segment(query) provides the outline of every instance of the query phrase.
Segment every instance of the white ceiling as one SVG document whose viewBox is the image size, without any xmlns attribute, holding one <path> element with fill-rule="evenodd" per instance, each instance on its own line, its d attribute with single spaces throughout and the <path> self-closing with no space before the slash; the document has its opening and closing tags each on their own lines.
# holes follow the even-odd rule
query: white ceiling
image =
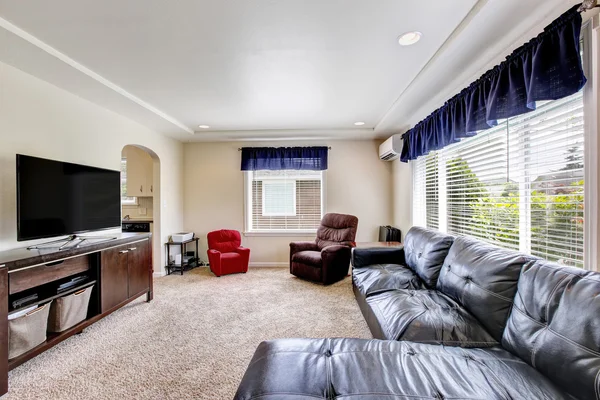
<svg viewBox="0 0 600 400">
<path fill-rule="evenodd" d="M 30 0 L 26 1 L 0 0 L 0 60 L 161 132 L 185 141 L 278 138 L 362 138 L 385 137 L 408 128 L 488 67 L 501 60 L 520 36 L 537 34 L 531 28 L 555 18 L 574 2 L 562 0 L 460 0 L 431 2 L 411 0 L 129 0 Z M 402 47 L 397 44 L 399 34 L 414 30 L 423 32 L 423 40 L 413 47 Z M 200 124 L 211 125 L 209 132 L 198 129 Z M 354 121 L 365 121 L 365 127 L 355 128 Z"/>
</svg>

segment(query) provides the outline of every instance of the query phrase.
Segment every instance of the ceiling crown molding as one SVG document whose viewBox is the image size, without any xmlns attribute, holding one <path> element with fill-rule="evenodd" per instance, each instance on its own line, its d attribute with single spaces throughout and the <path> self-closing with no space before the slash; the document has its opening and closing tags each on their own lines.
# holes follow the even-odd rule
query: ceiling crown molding
<svg viewBox="0 0 600 400">
<path fill-rule="evenodd" d="M 71 67 L 133 102 L 188 133 L 194 136 L 194 130 L 185 125 L 176 119 L 127 91 L 123 88 L 74 60 L 68 56 L 20 28 L 5 19 L 0 17 L 0 26 L 6 30 L 35 46 L 43 51 L 65 63 Z"/>
<path fill-rule="evenodd" d="M 194 137 L 189 139 L 190 142 L 238 141 L 288 141 L 311 140 L 372 140 L 377 139 L 374 129 L 370 128 L 352 129 L 277 129 L 255 130 L 228 130 L 196 131 Z M 252 136 L 248 137 L 249 132 Z"/>
</svg>

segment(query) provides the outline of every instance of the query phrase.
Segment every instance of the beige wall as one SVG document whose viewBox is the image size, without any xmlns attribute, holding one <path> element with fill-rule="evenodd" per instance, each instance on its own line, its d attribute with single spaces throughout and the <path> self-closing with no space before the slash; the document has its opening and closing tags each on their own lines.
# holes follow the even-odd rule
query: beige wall
<svg viewBox="0 0 600 400">
<path fill-rule="evenodd" d="M 403 238 L 412 225 L 412 168 L 410 163 L 403 163 L 398 160 L 392 162 L 393 200 L 393 217 L 394 225 L 402 230 Z"/>
<path fill-rule="evenodd" d="M 372 241 L 378 239 L 378 226 L 392 223 L 392 163 L 380 161 L 378 157 L 378 149 L 380 142 L 367 141 L 289 142 L 249 143 L 231 142 L 186 144 L 184 148 L 185 158 L 184 181 L 184 226 L 186 230 L 194 231 L 201 239 L 201 256 L 206 261 L 206 233 L 218 229 L 236 229 L 243 232 L 244 226 L 244 203 L 243 174 L 240 170 L 240 157 L 239 147 L 257 146 L 327 145 L 332 147 L 329 153 L 329 168 L 326 174 L 326 211 L 353 214 L 359 218 L 359 225 L 357 241 Z M 314 240 L 314 235 L 303 237 L 272 237 L 242 236 L 243 245 L 251 249 L 251 262 L 255 265 L 287 265 L 289 256 L 289 242 L 297 240 Z"/>
<path fill-rule="evenodd" d="M 122 205 L 122 217 L 129 216 L 131 220 L 139 219 L 144 220 L 153 220 L 153 197 L 137 197 L 138 204 L 134 205 Z"/>
<path fill-rule="evenodd" d="M 16 208 L 15 155 L 17 153 L 119 170 L 122 147 L 129 144 L 143 146 L 155 152 L 160 160 L 160 168 L 155 164 L 155 180 L 159 168 L 161 185 L 155 184 L 160 190 L 161 204 L 154 205 L 154 216 L 160 215 L 161 231 L 155 240 L 155 271 L 160 271 L 163 265 L 164 253 L 162 244 L 169 234 L 181 230 L 183 218 L 182 184 L 183 144 L 154 132 L 132 121 L 80 98 L 5 64 L 0 64 L 0 250 L 27 246 L 33 242 L 16 242 Z"/>
</svg>

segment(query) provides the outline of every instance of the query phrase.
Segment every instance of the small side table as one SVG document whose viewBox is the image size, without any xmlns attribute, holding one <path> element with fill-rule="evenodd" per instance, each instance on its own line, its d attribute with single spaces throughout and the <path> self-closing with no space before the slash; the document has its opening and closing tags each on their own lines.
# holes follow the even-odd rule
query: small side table
<svg viewBox="0 0 600 400">
<path fill-rule="evenodd" d="M 172 271 L 180 271 L 181 275 L 183 275 L 184 270 L 192 269 L 199 266 L 199 253 L 198 246 L 199 238 L 195 237 L 185 242 L 169 242 L 165 243 L 167 254 L 167 263 L 166 267 L 167 271 L 167 275 L 170 275 Z M 181 264 L 177 264 L 174 262 L 170 262 L 170 246 L 180 246 L 181 252 Z M 195 242 L 195 253 L 193 257 L 186 262 L 184 260 L 186 249 L 188 244 Z"/>
</svg>

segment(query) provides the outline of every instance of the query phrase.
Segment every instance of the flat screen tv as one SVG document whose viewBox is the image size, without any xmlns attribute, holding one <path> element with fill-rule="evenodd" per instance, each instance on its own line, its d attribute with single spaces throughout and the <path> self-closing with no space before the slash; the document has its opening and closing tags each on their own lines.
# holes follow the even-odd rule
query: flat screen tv
<svg viewBox="0 0 600 400">
<path fill-rule="evenodd" d="M 16 158 L 17 170 L 17 221 L 18 241 L 46 238 L 119 227 L 121 223 L 120 171 L 116 171 L 22 155 L 18 154 Z"/>
</svg>

